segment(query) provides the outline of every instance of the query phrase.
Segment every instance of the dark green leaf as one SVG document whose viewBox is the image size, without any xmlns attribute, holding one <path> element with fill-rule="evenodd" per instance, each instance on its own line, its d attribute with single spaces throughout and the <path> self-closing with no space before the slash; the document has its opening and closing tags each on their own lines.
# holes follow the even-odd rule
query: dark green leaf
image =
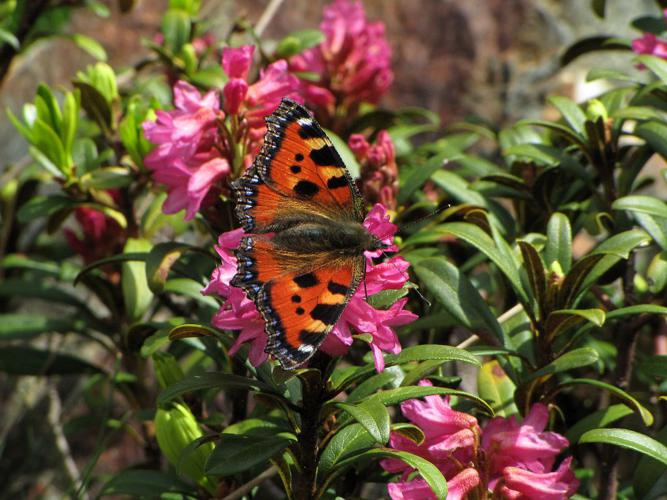
<svg viewBox="0 0 667 500">
<path fill-rule="evenodd" d="M 564 354 L 552 362 L 529 375 L 528 380 L 534 380 L 543 377 L 549 377 L 554 374 L 582 367 L 590 365 L 598 361 L 599 357 L 598 353 L 593 348 L 584 347 L 575 349 Z"/>
<path fill-rule="evenodd" d="M 665 159 L 667 159 L 667 124 L 653 120 L 641 123 L 636 126 L 633 133 L 647 142 L 653 150 L 660 154 Z"/>
<path fill-rule="evenodd" d="M 191 25 L 191 19 L 187 12 L 183 10 L 175 8 L 169 8 L 162 18 L 162 27 L 161 31 L 164 36 L 164 45 L 173 54 L 177 54 L 186 43 L 190 41 Z"/>
<path fill-rule="evenodd" d="M 408 347 L 404 349 L 397 355 L 389 355 L 385 357 L 386 364 L 400 364 L 413 361 L 435 360 L 446 361 L 458 361 L 478 366 L 480 366 L 480 362 L 476 357 L 465 350 L 450 346 L 430 344 L 418 345 Z"/>
<path fill-rule="evenodd" d="M 625 42 L 611 36 L 600 35 L 584 38 L 579 40 L 568 48 L 562 56 L 560 62 L 561 66 L 565 66 L 582 55 L 593 52 L 615 50 L 620 50 L 627 51 L 631 49 L 629 43 Z"/>
<path fill-rule="evenodd" d="M 554 107 L 556 107 L 561 114 L 563 118 L 577 133 L 582 134 L 584 131 L 584 123 L 586 120 L 586 115 L 577 104 L 568 98 L 559 96 L 552 96 L 547 99 Z"/>
<path fill-rule="evenodd" d="M 175 398 L 189 392 L 208 389 L 223 389 L 227 388 L 236 389 L 242 389 L 256 391 L 264 391 L 271 392 L 271 388 L 262 382 L 244 377 L 225 373 L 209 372 L 190 376 L 166 388 L 159 396 L 157 401 L 159 405 L 163 405 Z"/>
<path fill-rule="evenodd" d="M 460 324 L 472 331 L 482 328 L 492 333 L 498 340 L 499 344 L 505 346 L 507 341 L 497 320 L 477 290 L 463 273 L 456 266 L 441 258 L 429 258 L 421 261 L 414 266 L 414 271 L 450 314 L 458 320 Z"/>
<path fill-rule="evenodd" d="M 156 245 L 151 249 L 147 258 L 145 267 L 147 282 L 149 287 L 153 293 L 158 293 L 162 292 L 170 270 L 172 266 L 185 251 L 192 247 L 188 244 L 176 242 L 164 242 Z"/>
<path fill-rule="evenodd" d="M 603 18 L 605 17 L 606 0 L 592 0 L 591 5 L 591 7 L 594 12 L 598 17 Z"/>
<path fill-rule="evenodd" d="M 545 268 L 536 249 L 529 243 L 524 241 L 523 241 L 517 241 L 522 254 L 525 266 L 533 293 L 540 307 L 544 302 L 546 290 L 546 285 Z"/>
<path fill-rule="evenodd" d="M 26 346 L 9 345 L 0 348 L 0 371 L 14 375 L 74 375 L 84 373 L 99 373 L 103 370 L 82 359 L 67 354 L 44 350 Z"/>
<path fill-rule="evenodd" d="M 564 436 L 572 443 L 578 442 L 582 434 L 589 430 L 606 426 L 620 419 L 632 414 L 634 410 L 623 404 L 616 404 L 590 414 L 580 420 L 569 428 Z"/>
<path fill-rule="evenodd" d="M 661 80 L 663 84 L 667 84 L 667 64 L 662 58 L 652 55 L 644 54 L 636 57 L 637 61 L 647 67 Z"/>
<path fill-rule="evenodd" d="M 257 465 L 261 465 L 276 455 L 281 454 L 284 449 L 297 440 L 293 434 L 283 432 L 270 437 L 229 434 L 225 433 L 221 434 L 220 439 L 207 461 L 205 468 L 206 473 L 212 475 L 221 475 L 225 476 L 235 474 L 249 469 Z"/>
<path fill-rule="evenodd" d="M 649 376 L 663 378 L 667 378 L 667 355 L 655 355 L 641 362 L 640 366 L 640 370 Z"/>
<path fill-rule="evenodd" d="M 633 484 L 634 491 L 638 498 L 648 498 L 651 489 L 654 485 L 665 473 L 665 466 L 664 461 L 662 462 L 648 456 L 644 456 L 639 461 L 635 470 Z M 667 446 L 667 426 L 665 426 L 656 434 L 656 440 Z"/>
<path fill-rule="evenodd" d="M 85 327 L 85 323 L 81 320 L 75 320 L 71 318 L 51 318 L 37 314 L 8 313 L 4 314 L 0 314 L 0 339 L 5 340 L 27 338 L 34 335 L 51 332 L 57 332 L 66 333 L 72 331 L 82 331 Z"/>
<path fill-rule="evenodd" d="M 667 204 L 659 199 L 654 197 L 642 195 L 630 195 L 615 200 L 612 205 L 612 208 L 616 210 L 628 210 L 628 211 L 644 213 L 662 218 L 667 218 Z"/>
<path fill-rule="evenodd" d="M 545 249 L 545 261 L 548 268 L 553 262 L 557 261 L 564 273 L 568 273 L 571 267 L 572 257 L 572 233 L 569 219 L 563 213 L 555 212 L 550 218 L 547 225 L 547 241 Z"/>
<path fill-rule="evenodd" d="M 357 404 L 342 403 L 336 403 L 336 406 L 350 414 L 357 422 L 361 424 L 378 443 L 385 444 L 389 441 L 390 425 L 390 419 L 389 414 L 385 405 L 378 401 L 373 399 L 367 399 L 362 402 Z"/>
<path fill-rule="evenodd" d="M 378 401 L 387 406 L 398 404 L 406 400 L 424 397 L 431 395 L 452 395 L 471 400 L 491 415 L 493 414 L 492 408 L 483 400 L 469 393 L 460 390 L 430 386 L 406 386 L 378 392 L 363 401 L 373 400 Z"/>
<path fill-rule="evenodd" d="M 448 159 L 453 159 L 458 152 L 452 151 L 446 151 L 432 157 L 425 164 L 415 166 L 410 174 L 402 184 L 399 191 L 398 198 L 398 204 L 405 204 L 411 197 L 434 173 L 442 168 Z"/>
<path fill-rule="evenodd" d="M 654 418 L 650 411 L 643 406 L 638 400 L 625 391 L 619 388 L 601 381 L 593 379 L 582 378 L 578 378 L 565 381 L 559 385 L 559 388 L 575 385 L 587 385 L 602 389 L 607 391 L 622 400 L 631 407 L 640 415 L 644 423 L 647 427 L 653 424 Z"/>
<path fill-rule="evenodd" d="M 129 185 L 133 179 L 128 168 L 115 166 L 117 167 L 107 167 L 96 169 L 83 175 L 80 179 L 82 186 L 86 189 L 94 188 L 97 189 L 109 189 L 123 187 Z"/>
<path fill-rule="evenodd" d="M 362 451 L 372 448 L 376 441 L 361 424 L 353 423 L 338 430 L 326 446 L 321 454 L 318 466 L 318 477 L 321 483 L 322 478 L 326 477 L 338 462 L 358 453 Z"/>
<path fill-rule="evenodd" d="M 181 480 L 176 476 L 169 473 L 153 470 L 147 470 L 135 469 L 133 470 L 125 470 L 115 474 L 103 487 L 100 496 L 130 496 L 134 498 L 141 497 L 156 497 L 163 493 L 182 493 L 196 498 L 197 493 L 196 489 Z"/>
<path fill-rule="evenodd" d="M 545 327 L 546 332 L 549 339 L 554 339 L 571 328 L 586 321 L 591 323 L 596 326 L 602 326 L 605 321 L 605 311 L 601 309 L 561 309 L 550 313 L 546 320 Z"/>
<path fill-rule="evenodd" d="M 122 264 L 121 282 L 125 307 L 129 317 L 135 320 L 139 319 L 148 308 L 153 298 L 153 294 L 149 288 L 146 277 L 146 266 L 145 262 L 127 261 Z M 151 244 L 148 240 L 129 238 L 124 248 L 124 253 L 128 253 L 145 252 L 151 250 Z"/>
</svg>

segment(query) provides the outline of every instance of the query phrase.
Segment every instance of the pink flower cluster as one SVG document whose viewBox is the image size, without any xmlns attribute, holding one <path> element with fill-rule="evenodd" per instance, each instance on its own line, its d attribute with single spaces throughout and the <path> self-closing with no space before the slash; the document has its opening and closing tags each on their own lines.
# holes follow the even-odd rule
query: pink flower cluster
<svg viewBox="0 0 667 500">
<path fill-rule="evenodd" d="M 393 327 L 406 324 L 417 318 L 415 314 L 404 309 L 407 299 L 400 299 L 387 310 L 375 309 L 365 299 L 365 293 L 372 295 L 383 290 L 401 288 L 408 279 L 407 270 L 409 264 L 402 257 L 394 257 L 375 265 L 372 260 L 382 253 L 377 251 L 366 253 L 367 267 L 365 280 L 347 305 L 340 319 L 322 346 L 322 350 L 333 356 L 344 355 L 353 341 L 353 331 L 371 335 L 370 345 L 378 372 L 384 369 L 384 359 L 381 352 L 398 353 L 401 347 Z M 221 234 L 216 248 L 223 264 L 214 270 L 209 284 L 202 293 L 222 297 L 226 301 L 213 319 L 213 325 L 223 330 L 236 330 L 240 332 L 230 352 L 233 356 L 243 343 L 250 342 L 249 360 L 256 367 L 268 358 L 264 350 L 267 341 L 263 321 L 253 302 L 248 299 L 242 290 L 229 284 L 237 269 L 236 257 L 232 254 L 243 236 L 243 229 L 239 229 Z M 397 227 L 390 222 L 384 207 L 378 204 L 373 207 L 363 223 L 366 229 L 388 245 L 392 245 L 385 251 L 397 251 L 392 244 Z"/>
<path fill-rule="evenodd" d="M 448 397 L 433 395 L 422 400 L 410 400 L 401 405 L 402 414 L 424 432 L 425 440 L 420 445 L 398 433 L 391 433 L 390 447 L 422 456 L 438 466 L 448 482 L 448 499 L 460 500 L 476 490 L 480 498 L 491 492 L 495 498 L 534 500 L 558 500 L 568 498 L 576 492 L 579 484 L 571 468 L 572 458 L 568 457 L 552 472 L 556 456 L 569 445 L 567 439 L 557 433 L 545 431 L 548 421 L 548 408 L 542 404 L 534 404 L 521 424 L 514 418 L 495 417 L 481 429 L 475 417 L 452 409 Z M 408 479 L 413 470 L 399 459 L 387 459 L 380 464 L 389 472 L 402 474 L 401 481 L 387 485 L 389 494 L 393 500 L 436 499 L 424 479 Z M 432 385 L 423 380 L 420 385 Z"/>
<path fill-rule="evenodd" d="M 320 108 L 329 116 L 333 115 L 335 106 L 342 105 L 347 112 L 353 111 L 362 102 L 376 103 L 388 89 L 393 80 L 393 73 L 391 69 L 391 50 L 385 36 L 384 24 L 380 22 L 371 23 L 367 21 L 362 3 L 358 0 L 336 0 L 325 8 L 320 28 L 326 38 L 321 44 L 291 58 L 289 62 L 291 71 L 313 73 L 318 76 L 315 82 L 303 80 L 303 91 L 307 104 Z"/>
<path fill-rule="evenodd" d="M 249 84 L 247 78 L 254 50 L 253 46 L 223 49 L 222 66 L 230 79 L 222 90 L 223 103 L 219 90 L 213 90 L 203 95 L 187 82 L 179 81 L 174 85 L 173 92 L 175 109 L 168 111 L 157 110 L 157 121 L 146 121 L 143 125 L 145 136 L 157 146 L 145 159 L 146 166 L 152 171 L 155 181 L 166 186 L 168 196 L 163 208 L 164 213 L 173 213 L 186 209 L 186 219 L 192 219 L 201 207 L 213 202 L 218 194 L 226 190 L 225 180 L 230 173 L 237 172 L 252 161 L 252 157 L 259 149 L 265 130 L 263 118 L 272 112 L 284 96 L 300 100 L 298 93 L 299 80 L 287 71 L 287 61 L 277 61 L 263 70 L 257 83 Z"/>
<path fill-rule="evenodd" d="M 635 53 L 653 55 L 667 60 L 667 42 L 658 38 L 655 34 L 646 32 L 639 38 L 634 39 L 632 42 L 632 48 Z M 663 12 L 663 16 L 667 18 L 667 8 Z"/>
<path fill-rule="evenodd" d="M 363 194 L 365 199 L 372 203 L 380 203 L 391 210 L 397 209 L 398 179 L 398 169 L 395 159 L 395 148 L 387 130 L 381 130 L 378 134 L 374 145 L 369 144 L 362 134 L 352 134 L 348 141 L 348 145 L 361 165 L 361 177 Z"/>
</svg>

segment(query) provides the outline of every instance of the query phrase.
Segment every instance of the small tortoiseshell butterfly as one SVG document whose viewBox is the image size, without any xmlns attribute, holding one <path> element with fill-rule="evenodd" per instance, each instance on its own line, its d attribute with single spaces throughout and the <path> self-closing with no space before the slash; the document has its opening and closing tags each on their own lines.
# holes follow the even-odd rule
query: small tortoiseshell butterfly
<svg viewBox="0 0 667 500">
<path fill-rule="evenodd" d="M 247 235 L 241 241 L 237 252 L 238 266 L 232 284 L 243 289 L 255 303 L 264 320 L 268 341 L 265 351 L 272 355 L 287 369 L 292 369 L 304 363 L 313 355 L 337 322 L 363 277 L 365 264 L 364 252 L 386 247 L 363 227 L 364 211 L 363 201 L 337 151 L 320 126 L 303 106 L 284 98 L 276 111 L 266 119 L 268 127 L 263 146 L 254 163 L 233 185 L 236 198 L 236 213 Z"/>
</svg>

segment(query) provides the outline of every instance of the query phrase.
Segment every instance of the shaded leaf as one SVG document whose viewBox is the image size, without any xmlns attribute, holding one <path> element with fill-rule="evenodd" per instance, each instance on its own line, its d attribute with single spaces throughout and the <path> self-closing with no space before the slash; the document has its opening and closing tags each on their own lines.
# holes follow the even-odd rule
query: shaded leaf
<svg viewBox="0 0 667 500">
<path fill-rule="evenodd" d="M 579 443 L 601 443 L 610 444 L 636 451 L 656 460 L 667 466 L 667 446 L 648 436 L 628 429 L 612 428 L 610 429 L 595 429 L 588 431 L 581 436 Z"/>
<path fill-rule="evenodd" d="M 284 449 L 297 440 L 296 436 L 285 432 L 268 437 L 229 434 L 225 433 L 221 434 L 220 439 L 206 463 L 205 470 L 207 474 L 216 475 L 230 475 L 250 469 L 267 461 L 271 458 L 281 453 Z"/>
<path fill-rule="evenodd" d="M 67 354 L 44 350 L 26 346 L 7 345 L 0 348 L 0 371 L 14 375 L 76 375 L 84 373 L 101 373 L 101 369 L 80 358 Z"/>
<path fill-rule="evenodd" d="M 159 396 L 157 401 L 158 405 L 162 405 L 183 394 L 194 391 L 209 389 L 242 389 L 256 391 L 264 391 L 271 392 L 271 388 L 262 382 L 241 376 L 214 372 L 210 372 L 189 376 L 166 388 Z"/>
<path fill-rule="evenodd" d="M 372 399 L 367 399 L 358 404 L 340 403 L 336 403 L 337 407 L 347 412 L 359 423 L 367 430 L 374 440 L 381 444 L 385 444 L 389 441 L 390 425 L 390 421 L 389 414 L 386 407 L 379 401 Z"/>
<path fill-rule="evenodd" d="M 633 413 L 633 410 L 624 404 L 615 404 L 608 407 L 590 414 L 580 420 L 575 424 L 569 427 L 564 436 L 572 443 L 579 441 L 579 439 L 586 431 L 597 428 L 604 427 Z"/>
</svg>

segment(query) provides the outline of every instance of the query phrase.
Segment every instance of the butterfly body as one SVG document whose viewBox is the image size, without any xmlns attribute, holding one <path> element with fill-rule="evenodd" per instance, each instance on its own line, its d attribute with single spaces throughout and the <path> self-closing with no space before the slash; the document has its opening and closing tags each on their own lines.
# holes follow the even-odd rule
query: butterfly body
<svg viewBox="0 0 667 500">
<path fill-rule="evenodd" d="M 280 106 L 267 120 L 267 131 L 264 144 L 253 165 L 233 186 L 236 197 L 236 213 L 247 235 L 242 240 L 237 252 L 238 266 L 232 284 L 242 288 L 255 303 L 263 318 L 268 339 L 266 351 L 278 359 L 284 368 L 295 368 L 310 358 L 333 328 L 363 277 L 365 262 L 364 252 L 385 247 L 382 242 L 363 227 L 364 212 L 363 202 L 344 165 L 329 139 L 305 108 L 290 100 L 284 99 Z"/>
</svg>

